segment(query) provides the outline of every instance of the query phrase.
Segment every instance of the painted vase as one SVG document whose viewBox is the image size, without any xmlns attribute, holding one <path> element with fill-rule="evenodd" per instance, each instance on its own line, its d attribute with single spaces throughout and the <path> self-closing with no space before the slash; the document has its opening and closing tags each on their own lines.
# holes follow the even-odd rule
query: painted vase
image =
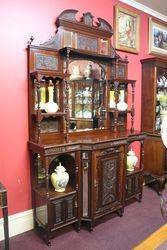
<svg viewBox="0 0 167 250">
<path fill-rule="evenodd" d="M 64 192 L 69 180 L 69 174 L 67 173 L 65 168 L 61 164 L 60 162 L 59 164 L 54 171 L 55 171 L 55 172 L 51 174 L 51 180 L 52 184 L 57 192 Z"/>
<path fill-rule="evenodd" d="M 132 149 L 128 151 L 127 156 L 127 170 L 130 171 L 134 171 L 134 169 L 137 163 L 138 159 L 138 158 L 135 154 L 135 153 Z"/>
</svg>

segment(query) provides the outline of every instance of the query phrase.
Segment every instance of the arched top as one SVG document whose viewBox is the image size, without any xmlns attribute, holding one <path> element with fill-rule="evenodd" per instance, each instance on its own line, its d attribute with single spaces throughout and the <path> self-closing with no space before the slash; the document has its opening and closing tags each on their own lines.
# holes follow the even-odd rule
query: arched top
<svg viewBox="0 0 167 250">
<path fill-rule="evenodd" d="M 111 25 L 105 20 L 99 17 L 97 18 L 98 22 L 95 22 L 94 17 L 90 12 L 83 13 L 82 17 L 78 21 L 75 15 L 79 12 L 74 9 L 67 9 L 62 12 L 57 18 L 55 23 L 57 28 L 56 34 L 50 39 L 42 44 L 40 45 L 46 48 L 54 49 L 59 50 L 63 48 L 68 47 L 83 51 L 87 51 L 91 53 L 100 54 L 109 56 L 113 55 L 114 48 L 112 47 L 110 39 L 113 34 L 113 30 Z"/>
<path fill-rule="evenodd" d="M 91 27 L 93 29 L 101 31 L 103 30 L 108 33 L 109 36 L 112 36 L 113 32 L 112 26 L 105 20 L 99 17 L 97 18 L 98 22 L 97 21 L 95 26 L 94 23 L 94 16 L 89 12 L 84 13 L 79 21 L 77 21 L 76 16 L 76 15 L 78 12 L 78 10 L 70 9 L 66 9 L 68 10 L 63 11 L 58 17 L 56 21 L 57 28 L 58 27 L 61 25 L 66 26 L 67 24 L 67 22 L 72 22 L 79 26 L 83 25 Z"/>
</svg>

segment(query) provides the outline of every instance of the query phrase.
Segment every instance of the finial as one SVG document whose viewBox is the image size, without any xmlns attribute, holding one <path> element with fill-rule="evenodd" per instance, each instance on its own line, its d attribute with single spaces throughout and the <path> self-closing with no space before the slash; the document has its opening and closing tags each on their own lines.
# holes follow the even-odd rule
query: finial
<svg viewBox="0 0 167 250">
<path fill-rule="evenodd" d="M 29 41 L 28 42 L 29 45 L 31 45 L 34 40 L 34 38 L 35 37 L 31 36 Z"/>
</svg>

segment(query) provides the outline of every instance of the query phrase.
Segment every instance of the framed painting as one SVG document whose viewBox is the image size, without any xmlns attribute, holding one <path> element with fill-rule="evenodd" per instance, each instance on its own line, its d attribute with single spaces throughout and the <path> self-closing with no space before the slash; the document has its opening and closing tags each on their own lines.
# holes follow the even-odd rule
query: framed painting
<svg viewBox="0 0 167 250">
<path fill-rule="evenodd" d="M 153 19 L 150 16 L 149 21 L 149 53 L 158 55 L 163 56 L 167 56 L 167 24 L 164 23 Z"/>
<path fill-rule="evenodd" d="M 139 51 L 139 31 L 140 19 L 139 15 L 133 12 L 121 7 L 118 5 L 116 5 L 115 8 L 115 48 L 119 50 L 126 51 L 137 54 Z"/>
</svg>

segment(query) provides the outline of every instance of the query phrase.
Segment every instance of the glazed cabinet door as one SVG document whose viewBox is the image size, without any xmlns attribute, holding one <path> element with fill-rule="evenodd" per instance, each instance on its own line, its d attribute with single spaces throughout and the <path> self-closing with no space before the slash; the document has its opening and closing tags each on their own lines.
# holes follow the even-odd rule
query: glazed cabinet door
<svg viewBox="0 0 167 250">
<path fill-rule="evenodd" d="M 95 186 L 96 190 L 96 205 L 95 211 L 96 209 L 96 214 L 107 213 L 110 211 L 115 210 L 119 207 L 121 207 L 122 195 L 121 187 L 122 187 L 122 173 L 121 162 L 121 150 L 111 148 L 101 153 L 97 158 L 97 182 Z"/>
<path fill-rule="evenodd" d="M 167 160 L 166 162 L 167 156 L 167 151 L 164 146 L 162 142 L 161 138 L 160 138 L 156 136 L 148 136 L 144 144 L 144 169 L 146 173 L 151 174 L 156 177 L 157 176 L 163 176 L 167 171 Z M 151 152 L 153 153 L 150 153 Z"/>
</svg>

